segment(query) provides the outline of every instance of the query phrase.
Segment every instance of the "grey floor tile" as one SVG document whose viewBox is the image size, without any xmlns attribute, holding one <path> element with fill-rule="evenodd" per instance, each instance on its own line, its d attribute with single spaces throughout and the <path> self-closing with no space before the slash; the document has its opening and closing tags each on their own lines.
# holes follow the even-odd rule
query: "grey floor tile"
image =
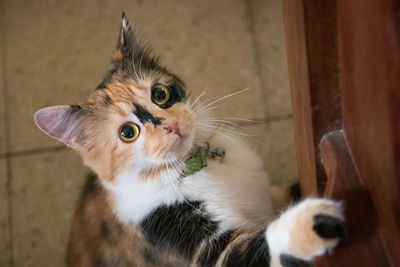
<svg viewBox="0 0 400 267">
<path fill-rule="evenodd" d="M 2 52 L 2 43 L 0 40 L 0 154 L 5 153 L 6 151 L 6 142 L 5 123 L 5 119 L 6 121 L 5 114 L 5 109 L 4 92 L 5 88 L 4 87 L 3 66 L 3 60 L 1 50 Z M 1 30 L 2 28 L 0 26 L 0 33 L 1 35 Z M 1 16 L 1 11 L 0 14 Z"/>
<path fill-rule="evenodd" d="M 290 95 L 287 65 L 286 52 L 282 13 L 281 0 L 247 0 L 250 8 L 254 25 L 255 39 L 264 82 L 263 90 L 265 91 L 265 97 L 267 101 L 268 112 L 270 116 L 286 114 L 290 114 L 291 110 Z"/>
<path fill-rule="evenodd" d="M 241 131 L 254 135 L 248 140 L 260 154 L 263 158 L 264 166 L 268 173 L 272 184 L 291 184 L 298 181 L 297 167 L 294 140 L 292 120 L 284 120 L 280 121 L 276 121 L 268 123 L 259 124 L 242 127 Z"/>
<path fill-rule="evenodd" d="M 72 221 L 72 216 L 79 192 L 84 181 L 87 170 L 82 167 L 80 157 L 71 151 L 55 153 L 47 153 L 13 158 L 12 162 L 13 182 L 12 180 L 13 222 L 14 261 L 16 266 L 65 266 L 65 253 L 69 229 Z"/>
<path fill-rule="evenodd" d="M 0 238 L 1 242 L 0 243 L 0 266 L 9 266 L 10 252 L 9 232 L 8 201 L 7 186 L 6 188 L 7 180 L 7 168 L 5 159 L 0 159 Z"/>
<path fill-rule="evenodd" d="M 11 146 L 13 151 L 56 145 L 55 142 L 46 137 L 35 128 L 32 118 L 34 111 L 42 107 L 50 105 L 75 103 L 85 99 L 92 90 L 96 87 L 107 68 L 116 43 L 121 11 L 126 11 L 143 35 L 170 68 L 184 79 L 195 97 L 208 85 L 209 89 L 205 99 L 228 94 L 249 87 L 250 91 L 226 101 L 217 108 L 217 114 L 249 118 L 265 116 L 262 94 L 258 83 L 247 18 L 245 2 L 235 0 L 197 1 L 176 0 L 166 1 L 58 1 L 49 0 L 39 1 L 6 0 L 6 14 L 7 44 L 9 96 L 11 132 L 24 132 L 23 136 L 19 135 L 11 136 Z"/>
</svg>

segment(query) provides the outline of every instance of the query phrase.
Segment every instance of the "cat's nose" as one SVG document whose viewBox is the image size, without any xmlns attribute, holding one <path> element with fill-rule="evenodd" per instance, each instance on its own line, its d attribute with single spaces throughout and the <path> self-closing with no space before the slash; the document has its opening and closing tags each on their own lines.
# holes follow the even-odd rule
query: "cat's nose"
<svg viewBox="0 0 400 267">
<path fill-rule="evenodd" d="M 167 124 L 164 128 L 167 134 L 175 134 L 180 136 L 181 135 L 180 130 L 180 129 L 177 122 L 175 122 Z"/>
</svg>

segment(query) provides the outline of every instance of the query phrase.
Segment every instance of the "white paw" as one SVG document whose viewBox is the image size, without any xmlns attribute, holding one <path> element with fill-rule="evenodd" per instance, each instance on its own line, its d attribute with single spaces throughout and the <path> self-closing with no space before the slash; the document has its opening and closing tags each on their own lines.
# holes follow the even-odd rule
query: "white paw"
<svg viewBox="0 0 400 267">
<path fill-rule="evenodd" d="M 343 208 L 341 202 L 337 202 L 332 200 L 319 198 L 310 198 L 302 201 L 298 204 L 285 211 L 277 220 L 270 224 L 267 230 L 266 235 L 271 253 L 277 255 L 290 255 L 299 259 L 310 261 L 316 256 L 322 255 L 327 251 L 333 249 L 339 242 L 344 233 L 344 221 Z"/>
</svg>

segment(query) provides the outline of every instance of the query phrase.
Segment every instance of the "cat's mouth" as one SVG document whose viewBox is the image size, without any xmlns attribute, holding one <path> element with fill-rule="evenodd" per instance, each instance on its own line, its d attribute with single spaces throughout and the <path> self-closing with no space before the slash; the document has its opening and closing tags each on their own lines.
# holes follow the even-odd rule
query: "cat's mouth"
<svg viewBox="0 0 400 267">
<path fill-rule="evenodd" d="M 181 133 L 177 134 L 169 136 L 169 141 L 171 145 L 170 149 L 171 151 L 175 151 L 177 152 L 185 148 L 186 143 L 189 136 L 189 134 L 187 133 Z"/>
<path fill-rule="evenodd" d="M 180 159 L 183 159 L 189 152 L 192 146 L 193 139 L 193 135 L 192 131 L 185 131 L 179 130 L 181 131 L 174 133 L 176 134 L 169 134 L 166 136 L 167 138 L 166 142 L 168 142 L 169 146 L 167 150 L 167 154 L 173 153 L 174 155 Z"/>
</svg>

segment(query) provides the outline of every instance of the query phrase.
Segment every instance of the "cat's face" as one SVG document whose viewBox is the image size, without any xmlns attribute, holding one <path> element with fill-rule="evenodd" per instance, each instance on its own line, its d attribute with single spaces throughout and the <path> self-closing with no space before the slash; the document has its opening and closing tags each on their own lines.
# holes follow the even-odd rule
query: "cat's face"
<svg viewBox="0 0 400 267">
<path fill-rule="evenodd" d="M 196 118 L 190 107 L 187 93 L 182 82 L 175 76 L 159 65 L 158 61 L 150 55 L 148 49 L 140 44 L 132 30 L 128 20 L 123 16 L 117 50 L 114 54 L 111 66 L 105 78 L 85 103 L 73 106 L 58 106 L 41 109 L 35 115 L 35 121 L 39 128 L 52 137 L 60 140 L 80 153 L 86 163 L 103 179 L 112 181 L 119 173 L 134 169 L 144 176 L 149 174 L 145 171 L 151 168 L 156 170 L 164 168 L 167 163 L 179 159 L 184 159 L 194 144 Z M 154 175 L 158 171 L 149 173 Z"/>
</svg>

